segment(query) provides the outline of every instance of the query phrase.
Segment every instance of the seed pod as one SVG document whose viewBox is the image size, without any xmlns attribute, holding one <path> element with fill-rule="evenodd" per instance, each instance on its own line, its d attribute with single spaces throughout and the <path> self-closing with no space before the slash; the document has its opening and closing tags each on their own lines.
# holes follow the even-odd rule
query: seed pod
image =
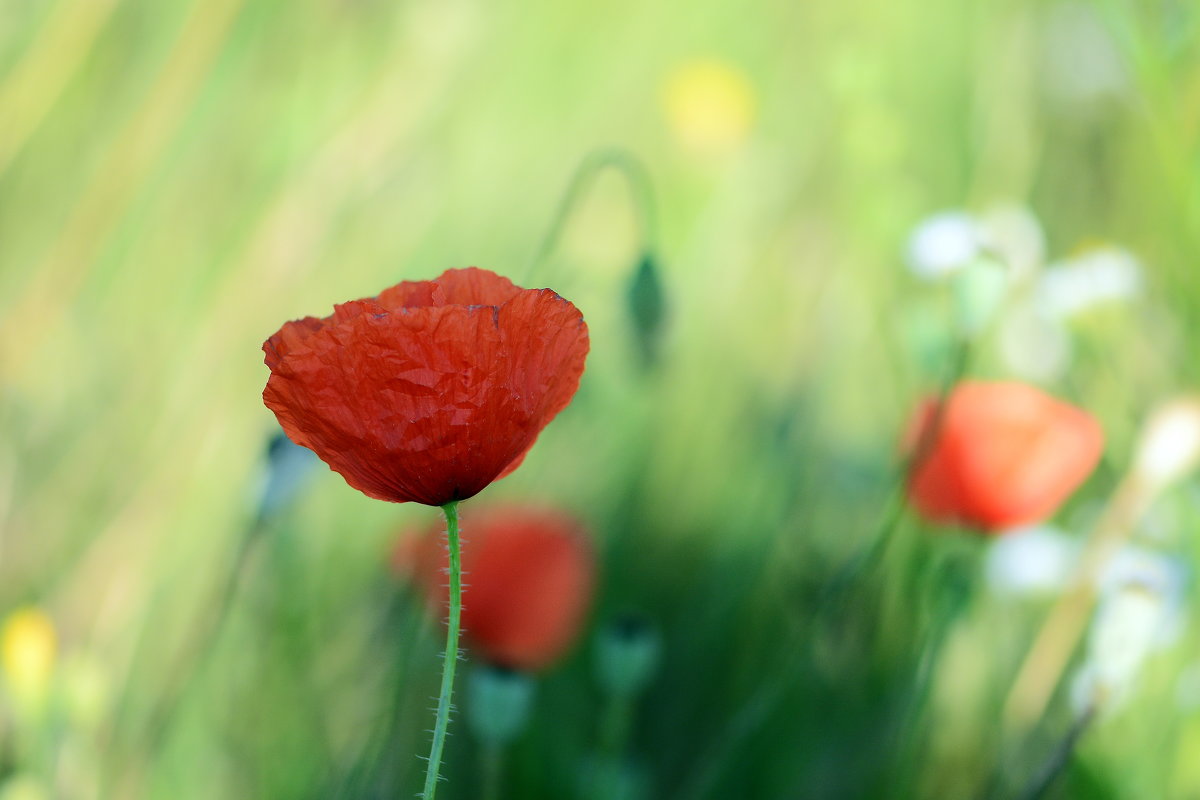
<svg viewBox="0 0 1200 800">
<path fill-rule="evenodd" d="M 502 667 L 483 665 L 472 670 L 468 679 L 466 715 L 469 727 L 475 737 L 485 744 L 500 746 L 507 744 L 521 734 L 527 724 L 534 691 L 534 680 L 526 674 Z"/>
</svg>

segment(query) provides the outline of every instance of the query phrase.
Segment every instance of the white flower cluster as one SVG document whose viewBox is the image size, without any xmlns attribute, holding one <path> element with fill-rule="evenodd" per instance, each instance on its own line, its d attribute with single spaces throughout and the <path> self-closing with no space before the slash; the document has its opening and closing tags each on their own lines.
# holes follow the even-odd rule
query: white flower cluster
<svg viewBox="0 0 1200 800">
<path fill-rule="evenodd" d="M 978 214 L 959 209 L 944 210 L 927 217 L 916 226 L 908 240 L 905 259 L 911 271 L 922 280 L 936 281 L 960 272 L 979 260 L 986 259 L 1001 262 L 1017 281 L 1034 272 L 1045 260 L 1045 238 L 1040 224 L 1035 216 L 1025 207 L 1007 205 L 995 207 Z"/>
<path fill-rule="evenodd" d="M 1144 547 L 1129 544 L 1118 551 L 1095 578 L 1094 587 L 1100 599 L 1090 630 L 1086 657 L 1073 682 L 1072 695 L 1078 714 L 1094 704 L 1110 708 L 1120 704 L 1130 693 L 1142 665 L 1149 656 L 1178 642 L 1185 628 L 1189 571 L 1182 559 Z M 1066 589 L 1077 572 L 1082 546 L 1076 538 L 1053 526 L 1043 525 L 1017 530 L 996 539 L 987 556 L 986 569 L 987 582 L 993 593 L 1010 598 L 1054 595 Z"/>
<path fill-rule="evenodd" d="M 1050 381 L 1062 375 L 1069 365 L 1073 348 L 1067 322 L 1075 316 L 1099 306 L 1135 299 L 1142 291 L 1142 266 L 1128 250 L 1110 245 L 1098 245 L 1047 264 L 1045 235 L 1034 213 L 1021 206 L 1001 206 L 976 214 L 959 209 L 945 210 L 928 217 L 916 226 L 909 238 L 904 258 L 912 274 L 927 282 L 954 282 L 961 327 L 966 334 L 975 334 L 1002 309 L 997 340 L 1001 357 L 1016 376 L 1035 381 Z"/>
</svg>

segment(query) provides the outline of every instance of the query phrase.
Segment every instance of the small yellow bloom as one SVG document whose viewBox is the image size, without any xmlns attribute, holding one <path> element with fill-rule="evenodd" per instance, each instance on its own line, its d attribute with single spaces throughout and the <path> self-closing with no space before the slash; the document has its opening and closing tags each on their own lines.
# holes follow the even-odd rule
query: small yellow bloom
<svg viewBox="0 0 1200 800">
<path fill-rule="evenodd" d="M 12 690 L 21 694 L 36 695 L 41 693 L 48 683 L 53 669 L 57 651 L 57 636 L 53 622 L 45 612 L 35 607 L 24 607 L 11 612 L 4 621 L 0 636 L 0 663 L 6 680 Z"/>
<path fill-rule="evenodd" d="M 664 103 L 667 118 L 675 135 L 686 148 L 702 155 L 721 155 L 734 150 L 744 142 L 752 126 L 756 105 L 753 87 L 742 71 L 730 63 L 715 59 L 704 59 L 681 64 L 670 74 L 665 84 Z"/>
</svg>

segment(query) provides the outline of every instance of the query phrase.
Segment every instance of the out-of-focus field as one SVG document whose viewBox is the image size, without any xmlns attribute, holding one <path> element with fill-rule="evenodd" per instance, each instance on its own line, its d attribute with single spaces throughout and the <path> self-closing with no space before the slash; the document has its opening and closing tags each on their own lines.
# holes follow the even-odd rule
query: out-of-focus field
<svg viewBox="0 0 1200 800">
<path fill-rule="evenodd" d="M 601 576 L 589 625 L 569 657 L 539 679 L 532 720 L 507 753 L 503 797 L 784 798 L 1017 796 L 1054 752 L 1076 716 L 1068 674 L 1041 723 L 1018 733 L 1001 723 L 1007 691 L 1058 590 L 1004 592 L 988 562 L 992 540 L 903 517 L 884 559 L 831 618 L 815 619 L 837 571 L 871 546 L 893 496 L 902 434 L 912 407 L 946 378 L 956 333 L 954 289 L 908 269 L 910 236 L 924 218 L 949 208 L 1011 220 L 1026 275 L 1101 250 L 1132 262 L 1137 284 L 1044 329 L 1012 323 L 1018 289 L 971 346 L 970 375 L 1028 379 L 1096 414 L 1108 438 L 1101 468 L 1054 519 L 1066 541 L 1078 542 L 1129 467 L 1143 420 L 1159 402 L 1197 387 L 1200 377 L 1199 10 L 1189 2 L 634 2 L 281 0 L 0 0 L 0 613 L 0 798 L 407 797 L 420 788 L 443 634 L 389 563 L 401 532 L 436 521 L 436 509 L 370 501 L 320 465 L 257 526 L 275 421 L 262 404 L 262 341 L 285 321 L 455 266 L 477 265 L 565 295 L 586 314 L 593 346 L 577 399 L 544 433 L 522 468 L 466 505 L 532 501 L 570 509 L 593 531 Z M 1068 798 L 1200 797 L 1200 656 L 1195 629 L 1199 486 L 1184 479 L 1163 492 L 1127 533 L 1159 569 L 1172 571 L 1173 633 L 1085 732 L 1052 791 Z M 547 259 L 532 263 L 570 177 L 589 152 L 618 146 L 636 154 L 653 179 L 657 263 L 668 309 L 658 361 L 643 363 L 628 309 L 628 289 L 643 248 L 635 204 L 617 172 L 600 174 Z M 632 612 L 661 635 L 661 656 L 610 778 L 597 779 L 606 700 L 593 681 L 596 631 Z M 442 796 L 480 796 L 479 747 L 455 720 Z"/>
</svg>

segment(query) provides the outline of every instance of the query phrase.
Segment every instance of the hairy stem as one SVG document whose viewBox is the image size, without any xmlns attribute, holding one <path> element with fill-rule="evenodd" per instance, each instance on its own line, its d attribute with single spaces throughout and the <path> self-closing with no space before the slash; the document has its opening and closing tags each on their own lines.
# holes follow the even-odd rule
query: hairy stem
<svg viewBox="0 0 1200 800">
<path fill-rule="evenodd" d="M 452 692 L 459 651 L 459 644 L 461 609 L 461 564 L 457 502 L 451 502 L 442 507 L 447 523 L 447 539 L 449 555 L 449 614 L 447 628 L 447 641 L 444 655 L 442 681 L 438 701 L 435 724 L 422 797 L 426 800 L 433 800 L 435 796 L 450 713 Z"/>
</svg>

